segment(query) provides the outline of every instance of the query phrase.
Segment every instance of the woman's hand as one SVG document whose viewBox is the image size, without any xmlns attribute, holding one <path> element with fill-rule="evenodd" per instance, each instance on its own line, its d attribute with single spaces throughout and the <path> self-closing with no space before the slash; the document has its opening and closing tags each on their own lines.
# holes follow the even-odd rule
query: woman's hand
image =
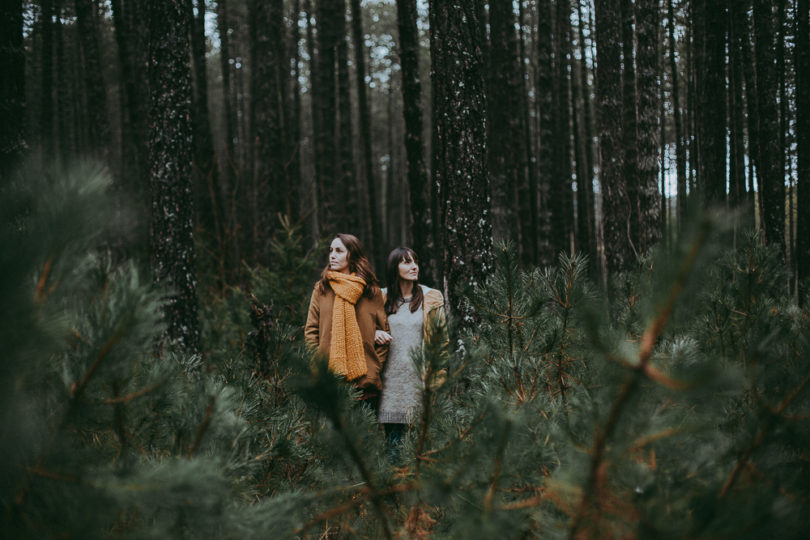
<svg viewBox="0 0 810 540">
<path fill-rule="evenodd" d="M 389 343 L 392 339 L 392 336 L 388 333 L 382 330 L 376 330 L 375 337 L 375 343 L 381 345 Z"/>
</svg>

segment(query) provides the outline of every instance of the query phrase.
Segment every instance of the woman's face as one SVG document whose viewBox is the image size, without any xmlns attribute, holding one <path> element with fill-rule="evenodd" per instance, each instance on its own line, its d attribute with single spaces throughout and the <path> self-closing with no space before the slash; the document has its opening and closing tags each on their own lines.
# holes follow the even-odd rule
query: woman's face
<svg viewBox="0 0 810 540">
<path fill-rule="evenodd" d="M 410 281 L 416 281 L 418 278 L 419 269 L 418 265 L 416 261 L 409 257 L 400 261 L 398 266 L 399 270 L 399 276 L 401 280 Z"/>
<path fill-rule="evenodd" d="M 345 245 L 343 243 L 339 238 L 335 238 L 332 242 L 329 249 L 329 266 L 330 270 L 343 273 L 349 273 L 349 259 L 348 252 Z"/>
</svg>

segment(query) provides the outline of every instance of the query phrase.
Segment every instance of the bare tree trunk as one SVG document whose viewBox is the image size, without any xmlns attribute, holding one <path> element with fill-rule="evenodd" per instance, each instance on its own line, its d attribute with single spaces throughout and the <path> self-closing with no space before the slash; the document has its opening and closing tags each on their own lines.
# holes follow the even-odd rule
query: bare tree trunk
<svg viewBox="0 0 810 540">
<path fill-rule="evenodd" d="M 544 266 L 552 264 L 556 257 L 555 248 L 552 243 L 552 233 L 549 207 L 550 187 L 555 178 L 553 132 L 554 89 L 553 85 L 552 16 L 550 0 L 538 0 L 537 8 L 538 12 L 538 49 L 537 100 L 539 128 L 538 133 L 539 144 L 538 157 L 538 181 L 540 205 L 538 209 L 539 233 L 538 259 L 540 264 Z"/>
<path fill-rule="evenodd" d="M 0 114 L 0 178 L 5 182 L 11 179 L 11 174 L 21 159 L 26 146 L 24 134 L 25 98 L 25 54 L 23 34 L 23 4 L 21 0 L 6 3 L 6 8 L 0 11 L 0 48 L 3 52 L 0 56 Z"/>
<path fill-rule="evenodd" d="M 621 86 L 622 82 L 621 59 L 621 12 L 619 0 L 595 0 L 597 67 L 597 120 L 600 155 L 600 182 L 603 197 L 604 243 L 607 271 L 611 274 L 629 269 L 635 260 L 628 238 L 630 211 L 623 173 L 621 152 L 622 112 Z"/>
<path fill-rule="evenodd" d="M 661 199 L 663 192 L 659 195 L 658 184 L 658 142 L 659 138 L 658 119 L 659 100 L 658 55 L 659 0 L 637 0 L 635 8 L 636 20 L 637 60 L 637 160 L 636 171 L 638 182 L 637 196 L 633 213 L 637 221 L 637 247 L 640 254 L 649 251 L 661 235 Z"/>
<path fill-rule="evenodd" d="M 594 172 L 593 118 L 590 87 L 588 83 L 588 69 L 584 31 L 585 23 L 580 1 L 576 0 L 577 6 L 579 47 L 581 59 L 580 78 L 580 86 L 583 111 L 583 123 L 582 127 L 585 171 L 582 181 L 578 181 L 578 188 L 585 190 L 585 227 L 588 237 L 585 245 L 594 271 L 598 270 L 599 263 L 598 259 L 594 203 L 595 203 L 593 184 Z"/>
<path fill-rule="evenodd" d="M 762 215 L 766 242 L 777 247 L 784 258 L 785 252 L 785 202 L 784 171 L 780 169 L 780 159 L 778 113 L 776 99 L 778 88 L 778 81 L 776 77 L 773 54 L 774 42 L 771 4 L 770 0 L 755 0 L 754 7 L 757 95 L 759 114 L 759 154 L 762 203 L 763 211 Z"/>
<path fill-rule="evenodd" d="M 797 255 L 800 300 L 805 304 L 808 284 L 807 279 L 810 275 L 810 73 L 799 67 L 810 65 L 810 0 L 798 0 L 796 18 L 796 43 L 795 50 L 796 82 L 796 102 L 797 116 L 796 120 L 797 150 Z"/>
<path fill-rule="evenodd" d="M 431 32 L 431 74 L 436 140 L 434 148 L 434 181 L 438 187 L 444 237 L 444 288 L 451 312 L 463 327 L 470 328 L 475 322 L 475 315 L 466 299 L 468 288 L 484 281 L 491 265 L 491 245 L 492 231 L 489 219 L 489 188 L 487 178 L 487 159 L 486 102 L 484 76 L 485 65 L 479 44 L 485 42 L 483 4 L 478 0 L 435 0 L 430 4 Z"/>
<path fill-rule="evenodd" d="M 84 60 L 84 71 L 87 101 L 90 105 L 87 109 L 89 117 L 90 153 L 105 163 L 109 163 L 109 158 L 111 133 L 109 123 L 106 91 L 98 41 L 98 30 L 93 9 L 93 0 L 75 0 L 75 5 Z"/>
<path fill-rule="evenodd" d="M 554 53 L 553 150 L 554 173 L 549 192 L 549 207 L 551 211 L 551 240 L 555 256 L 562 252 L 571 252 L 574 228 L 572 180 L 571 139 L 569 107 L 570 99 L 569 85 L 570 19 L 570 5 L 568 0 L 558 0 L 555 7 Z"/>
<path fill-rule="evenodd" d="M 65 42 L 62 21 L 62 0 L 56 0 L 55 6 L 56 20 L 54 30 L 54 37 L 56 49 L 56 59 L 57 65 L 56 69 L 57 115 L 59 149 L 58 154 L 61 163 L 65 164 L 70 162 L 75 157 L 76 151 L 76 142 L 73 130 L 75 112 L 73 102 L 71 98 L 71 84 L 72 80 L 68 75 L 69 68 L 68 63 L 67 43 Z"/>
<path fill-rule="evenodd" d="M 425 165 L 422 133 L 423 127 L 421 105 L 421 85 L 419 65 L 419 38 L 418 34 L 416 0 L 397 0 L 397 11 L 403 104 L 403 114 L 405 126 L 405 146 L 407 161 L 407 173 L 411 213 L 410 220 L 414 241 L 413 247 L 423 261 L 424 280 L 433 283 L 437 283 L 437 258 L 434 250 L 435 246 L 431 240 L 432 220 L 428 198 L 428 180 Z"/>
<path fill-rule="evenodd" d="M 519 14 L 519 45 L 520 75 L 523 82 L 520 88 L 521 108 L 521 131 L 524 138 L 522 148 L 522 167 L 524 178 L 519 188 L 518 198 L 519 202 L 519 223 L 521 227 L 521 247 L 524 262 L 533 265 L 538 265 L 538 193 L 536 168 L 534 158 L 535 154 L 532 143 L 534 139 L 531 132 L 531 107 L 529 95 L 529 88 L 531 84 L 530 76 L 527 71 L 527 53 L 524 34 L 525 20 L 525 5 L 523 0 L 518 0 Z"/>
<path fill-rule="evenodd" d="M 684 222 L 687 205 L 687 188 L 686 151 L 683 138 L 684 138 L 680 103 L 680 77 L 676 59 L 675 20 L 673 5 L 674 0 L 667 0 L 667 12 L 668 22 L 667 26 L 669 46 L 669 64 L 672 80 L 672 97 L 673 117 L 675 132 L 677 189 L 676 216 L 679 230 Z"/>
<path fill-rule="evenodd" d="M 54 9 L 53 0 L 42 0 L 40 27 L 42 43 L 41 47 L 41 82 L 40 117 L 39 126 L 42 155 L 50 159 L 54 154 L 53 97 L 53 21 Z"/>
<path fill-rule="evenodd" d="M 189 352 L 199 352 L 200 340 L 194 260 L 193 209 L 191 173 L 193 148 L 191 144 L 192 128 L 190 120 L 191 88 L 189 29 L 185 0 L 151 0 L 149 4 L 149 26 L 151 30 L 149 72 L 152 104 L 150 145 L 152 212 L 150 236 L 150 252 L 155 283 L 170 286 L 174 291 L 165 307 L 168 337 L 176 341 Z"/>
</svg>

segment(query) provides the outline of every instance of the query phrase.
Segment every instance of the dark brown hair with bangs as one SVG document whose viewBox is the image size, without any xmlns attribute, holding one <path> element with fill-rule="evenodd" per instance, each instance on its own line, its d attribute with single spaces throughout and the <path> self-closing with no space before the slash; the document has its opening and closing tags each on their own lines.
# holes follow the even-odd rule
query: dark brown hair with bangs
<svg viewBox="0 0 810 540">
<path fill-rule="evenodd" d="M 407 262 L 412 260 L 418 264 L 418 258 L 415 252 L 411 248 L 405 247 L 396 247 L 388 256 L 386 268 L 386 279 L 388 288 L 385 306 L 385 311 L 387 315 L 397 312 L 402 300 L 402 295 L 400 283 L 401 279 L 399 275 L 399 264 L 404 261 Z M 414 287 L 412 293 L 412 299 L 410 303 L 410 311 L 414 312 L 422 305 L 423 297 L 422 290 L 417 279 L 414 283 Z"/>
</svg>

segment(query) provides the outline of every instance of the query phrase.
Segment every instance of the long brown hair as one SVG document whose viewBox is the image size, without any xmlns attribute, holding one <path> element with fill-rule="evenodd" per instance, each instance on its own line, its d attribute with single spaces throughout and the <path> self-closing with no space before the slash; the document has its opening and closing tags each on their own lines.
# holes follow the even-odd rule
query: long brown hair
<svg viewBox="0 0 810 540">
<path fill-rule="evenodd" d="M 398 247 L 391 251 L 387 259 L 386 272 L 386 279 L 388 287 L 385 305 L 385 311 L 387 315 L 397 312 L 402 299 L 402 294 L 400 284 L 399 265 L 402 261 L 407 262 L 412 261 L 418 264 L 418 258 L 415 252 L 411 248 L 405 247 Z M 414 283 L 410 305 L 410 311 L 414 312 L 422 305 L 423 295 L 417 278 Z"/>
<path fill-rule="evenodd" d="M 377 278 L 365 253 L 362 243 L 356 236 L 345 233 L 339 233 L 334 236 L 333 240 L 337 237 L 343 243 L 347 250 L 347 255 L 349 266 L 349 272 L 355 274 L 359 277 L 363 278 L 366 283 L 365 289 L 363 295 L 369 298 L 373 298 L 379 291 L 379 287 Z M 318 284 L 318 290 L 323 295 L 330 286 L 327 275 L 330 270 L 328 262 L 321 274 L 321 278 Z"/>
</svg>

